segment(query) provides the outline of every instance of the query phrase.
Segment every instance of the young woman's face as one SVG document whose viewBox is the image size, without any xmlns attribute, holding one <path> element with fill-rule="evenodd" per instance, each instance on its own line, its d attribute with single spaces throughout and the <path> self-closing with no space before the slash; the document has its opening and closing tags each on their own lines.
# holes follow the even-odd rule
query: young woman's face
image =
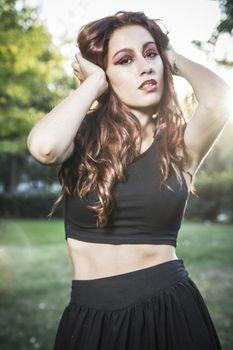
<svg viewBox="0 0 233 350">
<path fill-rule="evenodd" d="M 106 73 L 113 89 L 119 97 L 129 108 L 141 110 L 146 112 L 153 111 L 154 107 L 160 102 L 163 92 L 164 83 L 163 80 L 163 73 L 164 69 L 162 60 L 159 54 L 155 41 L 152 36 L 144 27 L 137 25 L 131 25 L 115 30 L 110 38 L 109 42 Z M 140 87 L 145 81 L 149 81 L 144 86 Z"/>
</svg>

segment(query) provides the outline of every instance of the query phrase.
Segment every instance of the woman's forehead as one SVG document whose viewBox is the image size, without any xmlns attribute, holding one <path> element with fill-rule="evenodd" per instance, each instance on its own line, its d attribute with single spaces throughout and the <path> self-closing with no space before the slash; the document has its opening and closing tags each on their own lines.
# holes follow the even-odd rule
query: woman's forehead
<svg viewBox="0 0 233 350">
<path fill-rule="evenodd" d="M 111 36 L 109 42 L 109 53 L 110 55 L 114 55 L 115 51 L 121 50 L 125 48 L 133 49 L 135 47 L 142 47 L 143 49 L 143 45 L 148 42 L 152 42 L 156 43 L 150 32 L 143 27 L 138 25 L 132 25 L 130 26 L 126 26 L 115 30 Z"/>
</svg>

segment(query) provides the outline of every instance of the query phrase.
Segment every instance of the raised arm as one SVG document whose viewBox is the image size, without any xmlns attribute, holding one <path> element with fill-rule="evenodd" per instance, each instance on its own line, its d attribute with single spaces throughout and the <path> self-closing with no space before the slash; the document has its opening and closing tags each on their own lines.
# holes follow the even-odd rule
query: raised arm
<svg viewBox="0 0 233 350">
<path fill-rule="evenodd" d="M 198 103 L 198 105 L 192 115 L 187 124 L 184 136 L 184 140 L 188 151 L 192 159 L 192 163 L 188 170 L 193 174 L 197 171 L 207 154 L 210 150 L 221 133 L 230 117 L 227 104 L 227 100 L 230 89 L 228 85 L 216 74 L 207 68 L 177 53 L 170 47 L 171 61 L 173 65 L 175 74 L 184 78 L 189 82 L 192 87 Z"/>
<path fill-rule="evenodd" d="M 35 125 L 30 132 L 27 139 L 27 146 L 32 156 L 42 164 L 59 164 L 65 161 L 71 154 L 74 148 L 73 140 L 82 121 L 86 115 L 90 107 L 97 98 L 106 90 L 108 85 L 104 71 L 101 68 L 86 60 L 79 53 L 75 55 L 76 59 L 72 64 L 75 74 L 82 82 L 80 86 L 61 102 L 40 120 Z"/>
</svg>

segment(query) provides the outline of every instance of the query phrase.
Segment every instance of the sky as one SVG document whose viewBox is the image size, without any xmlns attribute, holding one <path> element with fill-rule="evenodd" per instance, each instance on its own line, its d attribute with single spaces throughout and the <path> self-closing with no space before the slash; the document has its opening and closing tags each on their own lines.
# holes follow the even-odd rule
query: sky
<svg viewBox="0 0 233 350">
<path fill-rule="evenodd" d="M 148 16 L 152 18 L 161 19 L 162 22 L 169 31 L 169 37 L 172 47 L 179 53 L 213 70 L 218 74 L 233 88 L 233 69 L 227 70 L 216 65 L 212 56 L 206 54 L 195 48 L 191 41 L 196 40 L 207 41 L 216 25 L 219 21 L 221 17 L 221 13 L 218 2 L 213 0 L 116 0 L 24 0 L 29 5 L 39 7 L 39 16 L 52 35 L 54 43 L 59 46 L 61 51 L 67 58 L 67 62 L 65 68 L 68 74 L 72 74 L 71 64 L 77 51 L 75 40 L 79 30 L 82 25 L 96 19 L 113 14 L 119 10 L 142 11 Z M 215 57 L 222 58 L 225 54 L 228 58 L 233 60 L 233 42 L 229 35 L 223 35 L 216 45 Z M 177 93 L 180 98 L 193 90 L 184 78 L 175 77 L 175 82 L 177 89 Z M 61 46 L 61 41 L 64 37 L 68 39 L 68 44 Z"/>
</svg>

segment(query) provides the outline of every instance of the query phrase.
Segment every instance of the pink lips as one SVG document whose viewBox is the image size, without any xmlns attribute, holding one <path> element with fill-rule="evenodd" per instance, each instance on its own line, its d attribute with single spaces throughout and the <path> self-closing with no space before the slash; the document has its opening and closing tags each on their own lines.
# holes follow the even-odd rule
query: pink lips
<svg viewBox="0 0 233 350">
<path fill-rule="evenodd" d="M 157 84 L 157 81 L 153 79 L 149 79 L 151 80 L 147 80 L 142 83 L 139 87 L 139 89 L 143 89 L 143 90 L 148 88 L 148 89 L 152 88 L 154 89 Z"/>
</svg>

